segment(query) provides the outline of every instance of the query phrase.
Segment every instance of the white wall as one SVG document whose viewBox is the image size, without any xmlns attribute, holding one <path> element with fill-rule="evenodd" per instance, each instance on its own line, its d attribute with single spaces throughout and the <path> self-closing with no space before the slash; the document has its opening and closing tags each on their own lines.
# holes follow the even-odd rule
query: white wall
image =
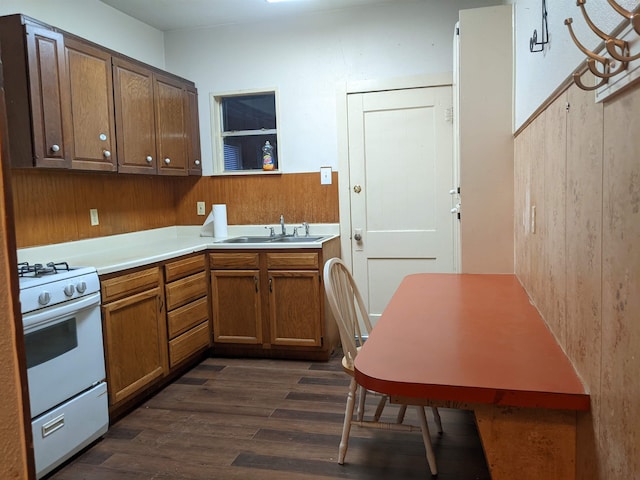
<svg viewBox="0 0 640 480">
<path fill-rule="evenodd" d="M 143 23 L 108 6 L 97 0 L 0 0 L 0 15 L 6 15 L 18 13 L 24 14 L 136 59 L 159 68 L 165 67 L 163 32 Z"/>
<path fill-rule="evenodd" d="M 515 83 L 515 129 L 519 128 L 528 118 L 579 65 L 586 57 L 575 46 L 563 21 L 569 17 L 574 18 L 573 26 L 577 37 L 586 48 L 593 49 L 602 41 L 589 29 L 575 0 L 547 0 L 548 23 L 550 43 L 542 53 L 529 53 L 529 41 L 534 29 L 538 29 L 538 36 L 540 40 L 541 22 L 541 0 L 514 0 L 515 8 Z M 590 18 L 601 30 L 608 33 L 625 19 L 617 14 L 605 0 L 590 0 L 585 5 Z M 639 2 L 635 0 L 617 0 L 619 4 L 631 11 Z"/>
<path fill-rule="evenodd" d="M 165 32 L 166 66 L 177 74 L 196 82 L 199 93 L 199 101 L 203 170 L 205 175 L 212 173 L 212 147 L 209 95 L 248 89 L 277 88 L 279 103 L 279 153 L 284 172 L 314 172 L 324 165 L 338 169 L 336 93 L 338 86 L 353 82 L 411 77 L 452 71 L 452 46 L 453 30 L 460 9 L 499 4 L 504 2 L 488 0 L 429 1 L 419 0 L 321 13 L 267 23 L 256 23 L 199 29 Z"/>
</svg>

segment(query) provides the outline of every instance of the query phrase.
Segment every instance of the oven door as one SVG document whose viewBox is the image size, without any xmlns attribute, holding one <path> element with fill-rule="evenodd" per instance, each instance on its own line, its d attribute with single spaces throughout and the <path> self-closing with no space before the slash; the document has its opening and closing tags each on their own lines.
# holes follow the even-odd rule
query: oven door
<svg viewBox="0 0 640 480">
<path fill-rule="evenodd" d="M 104 357 L 100 308 L 100 293 L 95 293 L 82 298 L 31 313 L 23 316 L 29 392 L 32 419 L 105 379 Z"/>
</svg>

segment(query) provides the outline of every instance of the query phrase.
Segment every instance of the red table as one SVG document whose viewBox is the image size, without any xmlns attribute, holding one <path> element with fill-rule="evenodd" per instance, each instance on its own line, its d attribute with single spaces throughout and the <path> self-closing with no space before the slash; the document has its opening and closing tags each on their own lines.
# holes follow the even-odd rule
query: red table
<svg viewBox="0 0 640 480">
<path fill-rule="evenodd" d="M 572 366 L 514 275 L 418 274 L 405 277 L 355 361 L 355 380 L 368 389 L 388 394 L 392 402 L 469 409 L 474 411 L 493 480 L 506 479 L 575 479 L 575 432 L 577 411 L 589 411 L 590 399 Z"/>
</svg>

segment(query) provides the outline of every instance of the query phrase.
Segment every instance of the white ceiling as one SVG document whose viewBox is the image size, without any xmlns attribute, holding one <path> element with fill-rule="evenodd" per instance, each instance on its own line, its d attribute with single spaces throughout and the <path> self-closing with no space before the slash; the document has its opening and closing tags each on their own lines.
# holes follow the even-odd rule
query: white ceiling
<svg viewBox="0 0 640 480">
<path fill-rule="evenodd" d="M 104 3 L 162 31 L 252 22 L 286 16 L 292 16 L 330 10 L 337 10 L 386 3 L 417 0 L 309 0 L 285 1 L 277 3 L 269 3 L 265 0 L 100 0 Z"/>
</svg>

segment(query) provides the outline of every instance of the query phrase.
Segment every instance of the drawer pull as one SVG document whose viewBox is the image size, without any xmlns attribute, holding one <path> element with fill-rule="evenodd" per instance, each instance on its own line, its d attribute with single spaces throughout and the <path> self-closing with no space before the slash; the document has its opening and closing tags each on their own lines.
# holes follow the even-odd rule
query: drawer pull
<svg viewBox="0 0 640 480">
<path fill-rule="evenodd" d="M 42 426 L 42 437 L 44 438 L 50 435 L 64 426 L 64 413 L 53 419 Z"/>
</svg>

